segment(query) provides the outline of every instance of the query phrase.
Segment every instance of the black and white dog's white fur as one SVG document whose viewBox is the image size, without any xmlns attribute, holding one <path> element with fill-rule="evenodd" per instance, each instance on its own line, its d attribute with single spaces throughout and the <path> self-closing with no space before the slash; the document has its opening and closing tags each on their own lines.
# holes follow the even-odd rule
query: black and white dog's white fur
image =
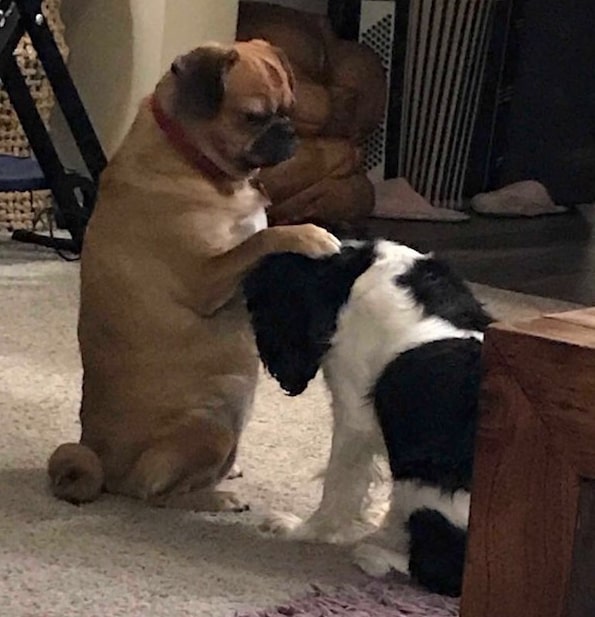
<svg viewBox="0 0 595 617">
<path fill-rule="evenodd" d="M 334 425 L 330 458 L 319 508 L 305 523 L 291 515 L 280 515 L 269 522 L 269 529 L 293 538 L 331 542 L 348 542 L 355 523 L 365 518 L 368 491 L 375 474 L 374 455 L 387 453 L 394 482 L 389 511 L 381 528 L 356 548 L 356 562 L 371 575 L 384 575 L 393 569 L 408 573 L 432 591 L 452 595 L 460 593 L 467 528 L 483 333 L 492 320 L 464 283 L 445 263 L 400 244 L 383 241 L 346 243 L 339 255 L 318 261 L 287 254 L 268 257 L 246 280 L 245 292 L 262 362 L 290 395 L 301 394 L 321 366 L 331 393 Z"/>
</svg>

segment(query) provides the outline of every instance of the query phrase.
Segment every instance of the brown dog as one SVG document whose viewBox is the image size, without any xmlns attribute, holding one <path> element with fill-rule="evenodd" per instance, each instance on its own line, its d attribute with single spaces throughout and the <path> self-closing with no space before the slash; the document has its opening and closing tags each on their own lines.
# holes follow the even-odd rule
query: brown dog
<svg viewBox="0 0 595 617">
<path fill-rule="evenodd" d="M 213 487 L 231 470 L 241 432 L 253 400 L 259 361 L 239 284 L 247 271 L 268 253 L 290 251 L 317 257 L 337 252 L 339 242 L 325 230 L 309 225 L 267 229 L 264 208 L 268 202 L 252 181 L 255 170 L 288 159 L 295 148 L 295 135 L 286 114 L 293 101 L 292 75 L 282 52 L 260 40 L 229 47 L 203 46 L 178 59 L 157 86 L 152 98 L 144 102 L 126 139 L 102 176 L 98 202 L 87 230 L 82 257 L 79 338 L 84 372 L 81 410 L 82 436 L 79 444 L 60 445 L 49 460 L 49 474 L 54 495 L 72 502 L 92 501 L 104 490 L 147 500 L 150 504 L 187 509 L 216 511 L 243 508 L 233 494 L 216 491 Z"/>
</svg>

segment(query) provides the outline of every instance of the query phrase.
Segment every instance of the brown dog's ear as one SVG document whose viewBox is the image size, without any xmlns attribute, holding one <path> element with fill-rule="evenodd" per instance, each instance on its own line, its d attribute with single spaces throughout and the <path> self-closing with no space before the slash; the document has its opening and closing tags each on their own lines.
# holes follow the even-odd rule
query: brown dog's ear
<svg viewBox="0 0 595 617">
<path fill-rule="evenodd" d="M 295 396 L 302 393 L 317 373 L 322 360 L 330 345 L 334 320 L 334 310 L 330 303 L 326 303 L 320 286 L 324 284 L 322 273 L 327 266 L 328 260 L 314 260 L 301 255 L 286 253 L 267 257 L 245 279 L 243 287 L 261 361 L 268 371 L 288 394 Z"/>
<path fill-rule="evenodd" d="M 286 53 L 282 48 L 273 45 L 273 49 L 279 58 L 281 64 L 283 68 L 286 72 L 288 77 L 288 82 L 292 92 L 295 91 L 295 75 L 290 61 Z"/>
<path fill-rule="evenodd" d="M 227 48 L 219 48 L 214 46 L 198 48 L 176 59 L 171 66 L 171 71 L 176 79 L 175 109 L 180 115 L 198 118 L 211 118 L 217 114 L 222 103 L 225 91 L 225 80 L 228 73 L 239 57 L 237 51 Z"/>
</svg>

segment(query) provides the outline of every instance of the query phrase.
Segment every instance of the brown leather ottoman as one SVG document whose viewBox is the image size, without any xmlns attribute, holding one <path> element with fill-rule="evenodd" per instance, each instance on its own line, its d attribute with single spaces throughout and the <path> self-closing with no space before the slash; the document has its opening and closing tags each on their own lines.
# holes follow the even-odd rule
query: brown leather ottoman
<svg viewBox="0 0 595 617">
<path fill-rule="evenodd" d="M 484 345 L 485 376 L 482 392 L 482 413 L 478 433 L 466 568 L 460 617 L 595 617 L 595 308 L 546 316 L 532 321 L 510 325 L 496 325 L 488 331 Z"/>
</svg>

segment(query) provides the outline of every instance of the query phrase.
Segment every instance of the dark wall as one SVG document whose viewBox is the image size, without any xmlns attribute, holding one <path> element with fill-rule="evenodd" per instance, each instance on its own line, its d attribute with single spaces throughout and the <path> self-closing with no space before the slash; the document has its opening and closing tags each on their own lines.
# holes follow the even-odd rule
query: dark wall
<svg viewBox="0 0 595 617">
<path fill-rule="evenodd" d="M 359 32 L 359 22 L 360 16 L 361 0 L 328 0 L 328 5 L 327 13 L 332 25 L 334 31 L 340 38 L 348 40 L 357 40 Z"/>
<path fill-rule="evenodd" d="M 556 201 L 569 204 L 595 201 L 595 0 L 525 0 L 524 5 L 523 26 L 519 42 L 517 72 L 507 125 L 504 129 L 503 155 L 497 179 L 499 186 L 515 181 L 532 178 L 539 180 L 545 184 Z"/>
<path fill-rule="evenodd" d="M 471 148 L 465 191 L 467 198 L 481 191 L 495 189 L 519 180 L 536 179 L 544 184 L 559 204 L 595 203 L 595 0 L 494 0 L 493 28 L 482 97 Z M 328 0 L 328 13 L 338 34 L 345 38 L 357 38 L 360 0 Z M 396 25 L 405 24 L 395 46 L 394 70 L 403 69 L 406 41 L 407 0 L 395 0 L 399 6 Z M 400 84 L 403 76 L 393 75 L 389 118 L 390 134 L 398 137 Z M 392 170 L 391 153 L 398 148 L 398 139 L 387 145 L 388 167 Z"/>
</svg>

